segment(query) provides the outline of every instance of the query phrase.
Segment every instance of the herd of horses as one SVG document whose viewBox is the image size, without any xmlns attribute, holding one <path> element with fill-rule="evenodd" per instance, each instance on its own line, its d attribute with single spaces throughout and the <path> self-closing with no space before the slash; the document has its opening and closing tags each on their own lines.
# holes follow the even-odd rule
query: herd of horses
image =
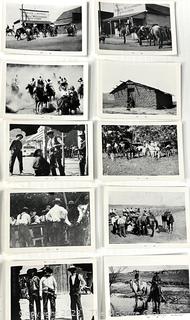
<svg viewBox="0 0 190 320">
<path fill-rule="evenodd" d="M 154 159 L 159 159 L 164 156 L 169 157 L 176 154 L 176 149 L 173 142 L 171 141 L 156 142 L 152 141 L 150 142 L 136 143 L 132 143 L 132 142 L 128 140 L 124 140 L 119 142 L 115 141 L 111 142 L 110 141 L 104 144 L 104 150 L 109 158 L 113 161 L 118 157 L 124 157 L 128 160 L 130 160 L 136 158 L 146 157 L 150 157 Z"/>
<path fill-rule="evenodd" d="M 79 98 L 82 99 L 83 97 L 83 84 L 80 85 L 77 91 L 70 92 L 68 95 L 64 95 L 59 98 L 57 98 L 56 93 L 53 87 L 47 85 L 44 87 L 36 86 L 35 88 L 29 83 L 26 87 L 31 97 L 34 101 L 35 103 L 35 107 L 34 111 L 36 114 L 45 113 L 49 113 L 55 111 L 60 115 L 73 115 L 78 113 L 80 109 L 80 102 Z M 15 95 L 21 97 L 22 95 L 17 84 L 13 83 L 11 85 L 11 90 L 14 96 Z M 56 103 L 51 103 L 54 102 Z"/>
<path fill-rule="evenodd" d="M 42 34 L 43 38 L 46 38 L 47 36 L 52 37 L 56 37 L 58 34 L 58 28 L 57 26 L 49 25 L 41 29 L 40 31 L 37 27 L 32 27 L 26 26 L 28 27 L 23 26 L 16 29 L 16 31 L 8 26 L 7 25 L 6 32 L 6 36 L 7 36 L 11 35 L 15 37 L 17 41 L 20 40 L 27 39 L 27 41 L 30 41 L 36 39 L 40 37 L 40 34 Z M 73 25 L 69 25 L 66 29 L 68 36 L 72 36 L 76 35 L 77 30 L 76 29 Z"/>
<path fill-rule="evenodd" d="M 126 37 L 132 33 L 136 35 L 139 45 L 142 46 L 144 41 L 150 45 L 148 46 L 152 46 L 152 43 L 155 47 L 157 44 L 159 49 L 162 49 L 165 44 L 167 45 L 171 45 L 172 41 L 171 33 L 171 29 L 169 27 L 165 26 L 160 26 L 156 24 L 152 26 L 134 26 L 130 32 L 129 31 L 129 30 L 125 24 L 123 24 L 120 28 L 120 37 L 122 37 L 124 41 L 124 45 L 126 42 Z M 99 41 L 105 43 L 105 39 L 109 36 L 103 33 L 99 37 Z"/>
</svg>

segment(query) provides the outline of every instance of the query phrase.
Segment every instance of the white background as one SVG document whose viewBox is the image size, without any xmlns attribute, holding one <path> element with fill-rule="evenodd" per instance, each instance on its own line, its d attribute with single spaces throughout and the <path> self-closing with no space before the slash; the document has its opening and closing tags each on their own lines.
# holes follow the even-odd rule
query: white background
<svg viewBox="0 0 190 320">
<path fill-rule="evenodd" d="M 134 56 L 126 57 L 126 61 L 155 62 L 182 62 L 182 114 L 184 141 L 185 173 L 185 179 L 184 183 L 179 183 L 172 182 L 172 185 L 185 185 L 190 187 L 190 101 L 190 83 L 189 79 L 190 75 L 190 0 L 176 0 L 176 7 L 177 32 L 178 52 L 178 56 L 171 57 L 167 56 L 157 57 Z M 95 20 L 96 16 L 94 10 L 94 0 L 90 0 L 89 4 L 88 35 L 88 57 L 76 59 L 72 57 L 69 61 L 89 61 L 89 101 L 90 115 L 89 119 L 94 121 L 98 120 L 96 113 L 97 108 L 96 63 L 97 56 L 95 53 Z M 103 208 L 102 185 L 101 181 L 96 180 L 92 183 L 98 186 L 97 192 L 96 211 L 96 215 L 97 219 L 96 223 L 97 235 L 97 250 L 87 256 L 97 256 L 99 265 L 98 268 L 98 282 L 100 291 L 99 296 L 100 306 L 103 305 L 103 299 L 101 299 L 101 293 L 103 293 L 103 270 L 101 257 L 104 255 L 125 255 L 142 254 L 142 249 L 139 251 L 137 246 L 136 250 L 115 250 L 117 251 L 103 249 L 103 220 Z M 23 255 L 7 256 L 3 251 L 0 257 L 0 262 L 6 259 L 20 259 L 45 258 L 43 259 L 51 258 L 55 259 L 60 258 L 64 258 L 63 254 L 52 249 L 48 254 Z M 152 249 L 145 248 L 144 254 L 157 254 L 190 252 L 188 249 Z M 5 181 L 1 181 L 0 188 L 2 190 L 9 187 L 37 187 L 37 183 L 17 183 L 15 186 L 12 182 L 9 186 Z M 98 146 L 97 145 L 96 130 L 94 130 L 94 166 L 97 165 Z M 1 174 L 5 165 L 2 161 L 2 146 L 4 139 L 2 132 L 2 124 L 0 123 L 0 130 L 1 135 L 0 140 Z M 135 182 L 130 182 L 130 185 L 162 185 L 162 182 L 157 182 L 137 181 Z M 67 257 L 81 257 L 85 256 L 78 251 L 75 255 L 68 254 Z M 56 182 L 54 185 L 56 187 L 64 187 L 64 183 Z M 38 184 L 40 188 L 44 187 L 48 187 L 46 182 Z M 1 210 L 1 219 L 7 213 Z M 4 237 L 9 236 L 2 233 L 3 229 L 1 227 L 1 236 Z M 170 185 L 170 181 L 164 181 L 164 185 Z M 75 187 L 84 185 L 80 183 L 75 183 Z M 54 60 L 53 57 L 48 57 L 47 61 Z M 75 3 L 73 0 L 69 0 L 69 4 Z M 68 61 L 68 56 L 67 59 L 61 58 L 62 61 Z M 1 52 L 0 57 L 1 59 L 3 55 Z M 68 182 L 65 187 L 69 187 Z M 44 4 L 48 2 L 44 0 Z M 95 177 L 97 173 L 95 169 Z M 52 182 L 51 188 L 54 186 Z M 2 276 L 0 281 L 2 284 Z"/>
</svg>

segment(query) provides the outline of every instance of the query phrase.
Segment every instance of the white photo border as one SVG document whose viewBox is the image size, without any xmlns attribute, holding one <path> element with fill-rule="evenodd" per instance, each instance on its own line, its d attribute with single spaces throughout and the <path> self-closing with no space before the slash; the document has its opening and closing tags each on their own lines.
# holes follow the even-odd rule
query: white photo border
<svg viewBox="0 0 190 320">
<path fill-rule="evenodd" d="M 190 208 L 189 189 L 186 187 L 149 187 L 139 186 L 135 187 L 115 186 L 105 186 L 104 189 L 104 244 L 106 248 L 113 249 L 132 249 L 162 248 L 190 248 L 190 236 L 189 232 L 190 226 Z M 111 193 L 115 192 L 119 192 L 119 191 L 127 193 L 137 193 L 135 194 L 147 192 L 156 193 L 161 193 L 165 192 L 170 193 L 180 193 L 184 195 L 185 214 L 186 222 L 186 237 L 187 235 L 186 241 L 178 243 L 179 242 L 168 242 L 170 243 L 164 242 L 163 243 L 153 242 L 149 243 L 148 241 L 140 243 L 140 242 L 129 243 L 119 244 L 114 244 L 110 243 L 109 238 L 109 197 Z"/>
<path fill-rule="evenodd" d="M 75 186 L 67 188 L 63 187 L 64 188 L 42 188 L 41 189 L 39 185 L 37 188 L 22 188 L 9 189 L 4 192 L 3 210 L 4 214 L 3 218 L 4 222 L 4 227 L 2 231 L 4 234 L 3 238 L 5 251 L 9 254 L 21 253 L 25 253 L 46 252 L 52 249 L 56 252 L 71 252 L 75 251 L 85 252 L 94 251 L 96 247 L 95 238 L 95 188 L 89 186 L 81 188 L 76 188 Z M 45 193 L 53 193 L 51 192 L 61 193 L 65 192 L 66 193 L 76 192 L 77 193 L 89 193 L 90 213 L 90 234 L 91 244 L 87 246 L 57 246 L 39 247 L 11 248 L 10 245 L 10 194 L 18 194 L 23 193 L 27 194 L 38 193 L 42 194 Z"/>
<path fill-rule="evenodd" d="M 184 164 L 183 143 L 183 139 L 182 124 L 180 121 L 170 122 L 162 122 L 154 121 L 156 122 L 145 121 L 143 124 L 139 121 L 129 121 L 117 120 L 117 122 L 112 120 L 113 121 L 100 121 L 97 125 L 97 133 L 98 137 L 97 141 L 98 147 L 97 151 L 98 165 L 98 178 L 103 181 L 111 184 L 115 182 L 121 182 L 125 183 L 129 182 L 133 180 L 138 181 L 146 180 L 151 181 L 169 181 L 184 180 Z M 178 154 L 179 175 L 154 176 L 122 175 L 103 175 L 103 169 L 102 146 L 102 126 L 104 125 L 127 126 L 133 126 L 137 125 L 142 126 L 148 125 L 152 126 L 163 125 L 175 125 L 177 128 Z"/>
<path fill-rule="evenodd" d="M 98 302 L 97 281 L 97 262 L 95 258 L 74 258 L 70 257 L 72 258 L 59 258 L 55 260 L 56 259 L 41 259 L 41 258 L 37 260 L 17 260 L 7 261 L 4 263 L 3 276 L 4 274 L 3 280 L 4 278 L 3 282 L 5 290 L 4 309 L 5 313 L 5 318 L 8 320 L 14 320 L 12 319 L 11 318 L 11 267 L 22 266 L 28 266 L 28 267 L 42 264 L 46 265 L 47 264 L 55 265 L 76 264 L 74 265 L 81 264 L 92 264 L 93 276 L 93 298 L 94 316 L 95 320 L 98 320 Z"/>
<path fill-rule="evenodd" d="M 176 266 L 186 266 L 189 270 L 189 279 L 190 277 L 190 256 L 185 254 L 181 254 L 177 255 L 161 255 L 127 256 L 108 256 L 104 257 L 104 272 L 105 290 L 106 312 L 106 320 L 128 320 L 126 319 L 134 320 L 138 318 L 139 320 L 152 319 L 155 317 L 155 319 L 171 319 L 175 316 L 176 319 L 180 319 L 189 320 L 189 313 L 169 314 L 145 315 L 131 315 L 116 317 L 111 317 L 110 302 L 110 297 L 109 274 L 109 267 L 114 266 L 133 266 L 138 268 L 138 266 L 158 266 L 160 265 L 165 267 L 174 265 L 174 270 Z M 190 287 L 190 282 L 189 285 Z"/>
<path fill-rule="evenodd" d="M 87 1 L 85 0 L 84 1 L 80 0 L 74 0 L 71 5 L 78 5 L 82 7 L 82 50 L 80 51 L 55 51 L 31 50 L 17 49 L 7 48 L 6 45 L 6 32 L 5 34 L 6 26 L 6 5 L 9 3 L 16 3 L 12 1 L 14 0 L 6 1 L 8 0 L 2 0 L 3 2 L 3 10 L 2 30 L 3 28 L 2 37 L 2 42 L 3 50 L 5 53 L 24 54 L 37 55 L 62 56 L 68 57 L 75 56 L 87 56 Z M 60 6 L 60 1 L 58 0 L 54 0 L 56 1 L 52 4 L 52 0 L 40 0 L 40 5 L 55 5 Z M 31 4 L 31 0 L 25 0 L 23 4 Z M 64 5 L 70 5 L 69 1 L 68 3 Z"/>
<path fill-rule="evenodd" d="M 88 63 L 83 61 L 71 62 L 66 61 L 60 62 L 61 61 L 40 60 L 41 58 L 37 60 L 32 59 L 27 56 L 19 56 L 19 60 L 17 59 L 10 59 L 8 56 L 2 63 L 2 84 L 1 88 L 2 92 L 1 96 L 2 112 L 1 112 L 6 119 L 30 119 L 32 118 L 36 120 L 41 120 L 39 119 L 46 120 L 66 121 L 77 120 L 88 120 L 89 108 L 89 101 L 88 94 L 89 90 L 88 85 L 88 76 L 89 78 L 88 72 L 89 68 Z M 83 115 L 65 115 L 57 116 L 49 114 L 40 115 L 32 114 L 18 114 L 10 113 L 10 114 L 6 112 L 6 95 L 7 65 L 16 65 L 37 66 L 58 66 L 62 67 L 67 66 L 81 66 L 83 69 L 84 91 L 83 106 Z"/>
<path fill-rule="evenodd" d="M 4 160 L 5 164 L 4 177 L 8 182 L 30 182 L 34 181 L 43 182 L 45 178 L 45 180 L 49 182 L 62 181 L 68 181 L 81 182 L 92 181 L 94 176 L 93 163 L 93 125 L 92 121 L 67 121 L 57 122 L 52 120 L 51 122 L 42 120 L 35 121 L 35 125 L 45 125 L 43 126 L 60 125 L 64 126 L 71 125 L 78 125 L 76 126 L 84 125 L 87 130 L 87 141 L 86 145 L 88 154 L 88 176 L 46 176 L 42 177 L 28 176 L 9 176 L 9 148 L 10 140 L 9 142 L 10 132 L 10 125 L 34 125 L 33 121 L 26 120 L 26 121 L 21 120 L 15 121 L 8 121 L 4 122 L 4 138 L 5 144 Z"/>
<path fill-rule="evenodd" d="M 159 114 L 155 115 L 147 114 L 129 114 L 115 113 L 111 114 L 103 112 L 103 98 L 102 81 L 103 67 L 104 63 L 109 62 L 117 63 L 119 62 L 124 64 L 127 70 L 127 66 L 132 64 L 136 67 L 138 65 L 142 65 L 146 64 L 148 68 L 155 64 L 158 65 L 163 66 L 168 64 L 168 62 L 152 62 L 154 61 L 148 62 L 140 61 L 134 62 L 136 61 L 130 61 L 122 60 L 122 58 L 118 60 L 114 57 L 110 58 L 112 59 L 99 57 L 97 63 L 97 82 L 98 86 L 97 95 L 97 110 L 99 118 L 104 119 L 110 120 L 115 119 L 137 120 L 141 120 L 162 121 L 172 121 L 172 120 L 176 121 L 181 119 L 182 111 L 182 101 L 181 78 L 182 64 L 177 62 L 169 62 L 169 64 L 176 68 L 176 81 L 178 82 L 176 96 L 176 115 L 168 114 L 163 115 Z"/>
<path fill-rule="evenodd" d="M 145 0 L 147 1 L 139 0 L 136 1 L 132 0 L 106 0 L 98 1 L 100 0 L 95 0 L 96 24 L 96 32 L 95 30 L 96 37 L 95 42 L 96 40 L 96 53 L 100 55 L 128 55 L 155 56 L 168 56 L 177 55 L 177 41 L 176 20 L 176 5 L 175 0 L 166 0 L 168 1 L 162 0 L 158 1 L 154 0 Z M 116 50 L 110 50 L 100 49 L 99 44 L 99 27 L 98 18 L 99 20 L 98 13 L 98 4 L 99 2 L 110 3 L 119 3 L 140 4 L 144 4 L 146 3 L 163 5 L 167 3 L 168 4 L 170 5 L 170 16 L 171 22 L 172 42 L 172 50 L 170 51 L 144 51 Z"/>
</svg>

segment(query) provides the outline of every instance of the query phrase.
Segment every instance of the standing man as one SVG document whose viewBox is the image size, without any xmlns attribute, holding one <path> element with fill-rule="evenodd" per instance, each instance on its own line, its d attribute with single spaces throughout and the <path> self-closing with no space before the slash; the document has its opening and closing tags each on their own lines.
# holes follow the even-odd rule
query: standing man
<svg viewBox="0 0 190 320">
<path fill-rule="evenodd" d="M 17 217 L 16 225 L 18 225 L 18 234 L 20 247 L 23 247 L 32 246 L 32 237 L 28 226 L 31 224 L 31 218 L 29 214 L 29 209 L 26 207 L 24 207 L 22 211 Z"/>
<path fill-rule="evenodd" d="M 10 160 L 10 175 L 12 175 L 13 174 L 14 164 L 17 157 L 19 164 L 19 170 L 21 175 L 23 171 L 23 163 L 22 148 L 22 144 L 21 140 L 23 139 L 23 135 L 21 134 L 17 134 L 15 139 L 11 142 L 10 149 L 11 153 Z"/>
<path fill-rule="evenodd" d="M 86 146 L 85 133 L 83 132 L 79 135 L 81 139 L 81 142 L 80 147 L 78 151 L 79 153 L 79 166 L 80 176 L 84 176 L 85 175 L 86 159 Z"/>
<path fill-rule="evenodd" d="M 126 217 L 124 217 L 121 213 L 117 221 L 118 229 L 118 233 L 120 237 L 126 237 L 125 226 L 126 221 Z"/>
<path fill-rule="evenodd" d="M 51 316 L 50 317 L 51 320 L 55 320 L 56 308 L 57 287 L 57 283 L 53 275 L 52 276 L 53 272 L 52 268 L 46 267 L 44 269 L 44 276 L 41 278 L 40 283 L 40 298 L 42 298 L 43 302 L 43 306 L 44 320 L 48 320 L 49 319 L 48 306 L 48 301 L 50 301 Z"/>
<path fill-rule="evenodd" d="M 46 215 L 46 221 L 48 222 L 52 222 L 51 231 L 52 246 L 53 245 L 63 245 L 63 241 L 64 243 L 67 239 L 66 234 L 66 225 L 71 227 L 71 223 L 68 218 L 68 212 L 65 208 L 61 206 L 61 200 L 60 198 L 56 198 L 54 201 L 54 205 L 49 211 Z M 64 240 L 63 238 L 64 236 Z"/>
<path fill-rule="evenodd" d="M 39 288 L 40 284 L 40 280 L 38 276 L 37 275 L 37 269 L 35 268 L 31 269 L 29 269 L 27 273 L 29 277 L 28 282 L 27 280 L 28 290 L 29 300 L 29 304 L 30 320 L 41 320 L 41 310 L 40 297 Z M 36 308 L 34 308 L 34 304 L 36 304 Z M 36 317 L 35 314 L 35 309 L 36 311 Z"/>
<path fill-rule="evenodd" d="M 49 139 L 47 145 L 47 149 L 49 154 L 50 168 L 53 176 L 55 176 L 57 175 L 56 171 L 56 167 L 58 166 L 60 174 L 60 176 L 64 176 L 65 175 L 64 168 L 62 165 L 62 148 L 64 147 L 60 138 L 56 136 L 55 135 L 53 130 L 49 130 L 47 133 L 47 135 Z"/>
<path fill-rule="evenodd" d="M 81 291 L 85 288 L 86 284 L 86 282 L 81 274 L 79 274 L 75 271 L 77 270 L 75 266 L 73 265 L 71 265 L 68 269 L 68 270 L 71 274 L 69 278 L 70 290 L 71 308 L 71 312 L 72 320 L 84 320 L 83 309 L 82 310 L 81 297 Z"/>
</svg>

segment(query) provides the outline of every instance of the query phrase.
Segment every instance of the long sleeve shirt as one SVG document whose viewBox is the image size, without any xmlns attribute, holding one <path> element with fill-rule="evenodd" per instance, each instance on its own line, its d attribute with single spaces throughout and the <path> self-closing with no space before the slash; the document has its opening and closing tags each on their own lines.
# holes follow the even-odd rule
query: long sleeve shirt
<svg viewBox="0 0 190 320">
<path fill-rule="evenodd" d="M 25 212 L 21 212 L 23 213 L 20 213 L 17 217 L 16 225 L 22 225 L 20 224 L 27 225 L 31 223 L 31 218 L 29 214 Z"/>
<path fill-rule="evenodd" d="M 53 290 L 56 295 L 57 293 L 57 283 L 54 277 L 54 276 L 50 275 L 52 276 L 46 277 L 45 276 L 41 278 L 40 283 L 40 295 L 41 297 L 43 292 L 47 292 L 49 290 L 47 289 Z"/>
<path fill-rule="evenodd" d="M 78 278 L 80 281 L 80 287 L 81 291 L 86 285 L 86 282 L 81 274 L 78 274 Z M 76 274 L 75 272 L 70 278 L 71 278 L 71 281 L 73 285 L 75 284 Z"/>
<path fill-rule="evenodd" d="M 70 226 L 71 224 L 71 223 L 68 219 L 68 211 L 64 208 L 56 204 L 55 204 L 53 208 L 51 208 L 49 212 L 46 215 L 46 219 L 47 221 L 56 222 L 61 222 L 59 221 L 64 220 L 65 223 Z"/>
</svg>

